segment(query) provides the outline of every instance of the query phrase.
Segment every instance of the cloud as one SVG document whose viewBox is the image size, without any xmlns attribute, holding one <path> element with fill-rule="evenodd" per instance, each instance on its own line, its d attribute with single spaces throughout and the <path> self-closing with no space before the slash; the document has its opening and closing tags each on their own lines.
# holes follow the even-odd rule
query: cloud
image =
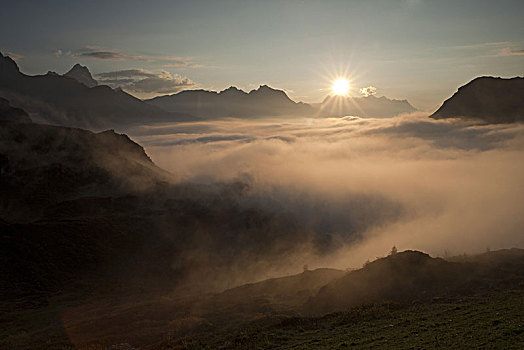
<svg viewBox="0 0 524 350">
<path fill-rule="evenodd" d="M 367 86 L 369 87 L 360 88 L 360 93 L 364 96 L 368 97 L 376 94 L 376 87 L 371 86 Z"/>
<path fill-rule="evenodd" d="M 152 78 L 147 78 L 133 82 L 130 86 L 126 87 L 132 91 L 148 93 L 174 93 L 195 86 L 195 83 L 187 77 L 183 77 L 177 74 L 170 76 L 160 76 Z"/>
<path fill-rule="evenodd" d="M 164 67 L 180 67 L 195 68 L 202 67 L 202 65 L 194 63 L 187 57 L 163 55 L 143 55 L 129 54 L 119 50 L 113 50 L 104 48 L 97 46 L 86 46 L 86 47 L 79 49 L 74 52 L 69 52 L 66 54 L 73 58 L 87 58 L 103 60 L 126 61 L 138 61 L 152 63 L 160 63 Z"/>
<path fill-rule="evenodd" d="M 126 59 L 126 56 L 122 53 L 115 51 L 102 50 L 97 47 L 86 47 L 81 49 L 76 52 L 68 53 L 73 58 L 90 58 L 104 60 L 114 60 L 121 61 Z"/>
<path fill-rule="evenodd" d="M 299 224 L 301 235 L 287 234 L 285 230 L 273 233 L 274 244 L 292 241 L 294 249 L 281 256 L 271 255 L 275 265 L 286 266 L 286 272 L 298 272 L 306 262 L 310 267 L 329 266 L 337 267 L 360 266 L 365 260 L 386 254 L 394 244 L 400 249 L 420 249 L 435 255 L 467 253 L 523 245 L 524 218 L 519 214 L 524 210 L 523 164 L 520 160 L 524 155 L 524 124 L 485 125 L 455 120 L 432 120 L 420 113 L 386 119 L 358 118 L 300 118 L 256 120 L 228 120 L 146 126 L 127 131 L 142 145 L 157 164 L 174 172 L 184 181 L 211 184 L 221 182 L 248 181 L 251 195 L 244 199 L 247 208 L 264 208 L 288 215 Z M 305 237 L 314 243 L 307 246 Z"/>
<path fill-rule="evenodd" d="M 506 47 L 508 48 L 503 48 L 503 49 L 499 51 L 498 56 L 519 56 L 524 55 L 524 49 L 517 49 Z"/>
<path fill-rule="evenodd" d="M 502 46 L 506 46 L 511 45 L 514 43 L 507 41 L 502 41 L 500 42 L 486 42 L 474 44 L 466 45 L 452 46 L 449 48 L 460 49 L 467 49 L 465 50 L 473 49 L 477 49 L 496 48 Z"/>
<path fill-rule="evenodd" d="M 24 56 L 20 54 L 17 54 L 12 52 L 8 52 L 5 54 L 15 61 L 18 61 L 24 58 Z"/>
<path fill-rule="evenodd" d="M 204 67 L 203 65 L 177 59 L 173 59 L 170 63 L 163 64 L 163 67 L 170 68 L 188 67 L 191 68 L 199 68 Z"/>
<path fill-rule="evenodd" d="M 102 79 L 111 78 L 115 79 L 119 78 L 123 78 L 146 77 L 156 77 L 159 75 L 158 74 L 146 71 L 147 70 L 141 69 L 131 69 L 127 70 L 122 70 L 110 72 L 101 73 L 97 74 L 98 77 Z"/>
<path fill-rule="evenodd" d="M 142 69 L 131 69 L 127 70 L 122 70 L 97 74 L 98 81 L 102 84 L 108 85 L 112 87 L 119 87 L 128 91 L 140 93 L 173 93 L 193 87 L 197 84 L 190 79 L 176 74 L 172 74 L 166 71 L 163 71 L 156 73 Z"/>
</svg>

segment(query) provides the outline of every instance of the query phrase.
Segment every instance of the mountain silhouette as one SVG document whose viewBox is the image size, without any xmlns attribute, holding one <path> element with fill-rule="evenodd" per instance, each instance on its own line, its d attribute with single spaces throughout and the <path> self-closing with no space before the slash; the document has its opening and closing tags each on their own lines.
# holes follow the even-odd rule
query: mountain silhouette
<svg viewBox="0 0 524 350">
<path fill-rule="evenodd" d="M 89 71 L 80 66 L 76 66 L 64 76 L 50 72 L 44 75 L 30 76 L 21 73 L 15 62 L 10 58 L 0 54 L 0 96 L 10 101 L 12 105 L 22 108 L 27 111 L 33 120 L 50 124 L 96 130 L 111 128 L 117 128 L 121 129 L 131 125 L 161 122 L 170 122 L 195 120 L 195 116 L 179 113 L 170 113 L 146 103 L 134 97 L 119 89 L 114 90 L 104 85 L 89 87 L 76 79 L 86 80 L 90 75 Z"/>
<path fill-rule="evenodd" d="M 80 195 L 103 193 L 109 195 L 128 194 L 161 185 L 173 176 L 155 166 L 142 147 L 131 140 L 125 134 L 118 134 L 111 130 L 98 133 L 80 129 L 30 123 L 5 122 L 0 122 L 0 157 L 2 161 L 0 166 L 1 191 L 0 218 L 9 218 L 14 221 L 26 221 L 39 217 L 46 208 L 61 201 L 73 199 Z M 2 107 L 0 111 L 0 120 L 5 119 Z"/>
<path fill-rule="evenodd" d="M 64 74 L 64 76 L 72 78 L 85 85 L 88 87 L 94 87 L 98 85 L 97 81 L 93 79 L 93 78 L 88 68 L 79 64 L 75 64 L 71 69 L 71 70 Z"/>
<path fill-rule="evenodd" d="M 519 121 L 524 121 L 524 77 L 516 77 L 508 79 L 491 77 L 478 77 L 460 88 L 452 97 L 445 101 L 439 109 L 429 117 L 436 119 L 456 118 L 481 120 L 490 123 L 511 123 Z"/>
<path fill-rule="evenodd" d="M 244 118 L 289 115 L 301 116 L 313 114 L 314 110 L 310 105 L 299 102 L 295 102 L 289 98 L 285 92 L 281 90 L 274 89 L 266 85 L 262 85 L 258 88 L 247 93 L 237 88 L 232 86 L 220 92 L 204 90 L 187 90 L 171 95 L 159 96 L 145 101 L 150 104 L 161 108 L 167 111 L 172 112 L 188 113 L 204 119 L 208 119 L 228 117 L 246 117 Z"/>
<path fill-rule="evenodd" d="M 353 116 L 365 117 L 382 118 L 392 117 L 404 113 L 411 113 L 417 110 L 406 100 L 399 100 L 389 99 L 383 96 L 381 97 L 377 97 L 373 96 L 359 97 L 327 96 L 318 107 L 320 115 L 330 117 Z"/>
</svg>

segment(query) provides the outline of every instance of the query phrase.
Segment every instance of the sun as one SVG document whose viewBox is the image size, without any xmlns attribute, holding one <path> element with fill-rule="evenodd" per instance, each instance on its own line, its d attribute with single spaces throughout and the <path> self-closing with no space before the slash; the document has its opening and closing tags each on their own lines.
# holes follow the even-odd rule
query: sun
<svg viewBox="0 0 524 350">
<path fill-rule="evenodd" d="M 337 95 L 342 96 L 340 95 L 345 95 L 349 92 L 350 85 L 348 80 L 343 78 L 337 78 L 333 83 L 332 89 L 334 94 Z"/>
</svg>

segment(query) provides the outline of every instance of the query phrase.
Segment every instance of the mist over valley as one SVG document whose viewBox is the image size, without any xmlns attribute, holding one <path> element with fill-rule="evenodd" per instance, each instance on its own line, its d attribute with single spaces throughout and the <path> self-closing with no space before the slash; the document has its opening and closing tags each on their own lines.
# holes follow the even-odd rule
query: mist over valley
<svg viewBox="0 0 524 350">
<path fill-rule="evenodd" d="M 160 3 L 84 2 L 12 3 L 0 15 L 0 26 L 7 35 L 0 48 L 0 349 L 335 349 L 482 348 L 519 349 L 524 347 L 524 123 L 522 5 L 516 1 L 454 3 L 398 0 L 385 2 L 294 1 L 263 3 L 197 1 Z"/>
</svg>

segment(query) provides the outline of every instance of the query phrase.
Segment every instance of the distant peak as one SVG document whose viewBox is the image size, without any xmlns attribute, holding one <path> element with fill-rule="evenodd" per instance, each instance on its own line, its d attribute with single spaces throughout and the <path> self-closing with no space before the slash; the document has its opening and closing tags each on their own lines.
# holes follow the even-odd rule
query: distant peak
<svg viewBox="0 0 524 350">
<path fill-rule="evenodd" d="M 93 78 L 89 70 L 86 66 L 83 66 L 78 63 L 76 63 L 68 72 L 63 75 L 72 78 L 85 85 L 89 87 L 93 87 L 98 85 L 97 81 L 93 79 Z"/>
<path fill-rule="evenodd" d="M 254 91 L 259 91 L 259 92 L 263 91 L 274 92 L 280 91 L 284 92 L 282 90 L 278 90 L 270 87 L 270 86 L 263 84 L 265 85 L 260 85 L 258 89 Z"/>
<path fill-rule="evenodd" d="M 260 85 L 258 89 L 257 89 L 252 90 L 248 93 L 252 95 L 256 94 L 273 95 L 283 95 L 287 96 L 285 92 L 282 90 L 275 89 L 270 87 L 269 86 L 264 84 L 265 85 Z"/>
<path fill-rule="evenodd" d="M 226 89 L 222 91 L 225 91 L 233 90 L 236 91 L 241 91 L 241 90 L 234 86 L 231 86 Z"/>
<path fill-rule="evenodd" d="M 90 75 L 91 75 L 90 71 L 89 70 L 86 66 L 81 65 L 78 63 L 76 63 L 65 75 L 69 74 L 73 72 L 79 72 L 86 73 Z"/>
<path fill-rule="evenodd" d="M 234 86 L 231 86 L 226 89 L 218 93 L 221 94 L 246 94 L 245 92 L 238 88 Z"/>
</svg>

